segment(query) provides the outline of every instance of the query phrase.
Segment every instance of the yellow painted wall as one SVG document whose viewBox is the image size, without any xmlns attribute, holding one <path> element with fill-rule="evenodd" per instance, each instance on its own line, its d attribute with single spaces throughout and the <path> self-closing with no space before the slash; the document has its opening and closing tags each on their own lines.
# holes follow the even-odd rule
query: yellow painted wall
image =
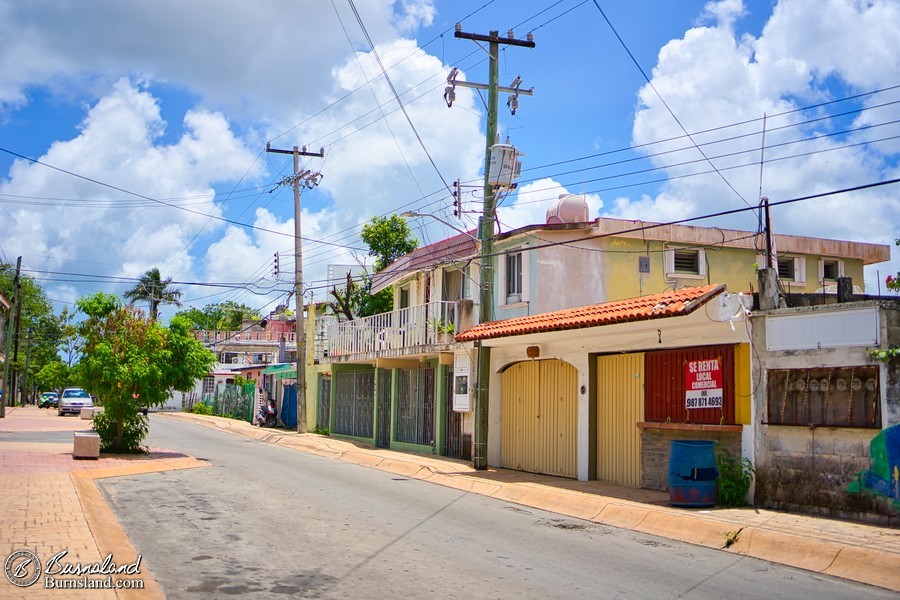
<svg viewBox="0 0 900 600">
<path fill-rule="evenodd" d="M 679 277 L 676 281 L 668 280 L 665 275 L 664 253 L 667 243 L 656 241 L 646 242 L 638 239 L 618 238 L 598 239 L 599 248 L 603 249 L 604 273 L 604 286 L 607 291 L 607 301 L 659 293 L 672 288 L 674 282 L 679 287 L 690 287 L 723 282 L 731 292 L 748 292 L 758 289 L 756 272 L 759 255 L 755 250 L 738 248 L 723 248 L 712 246 L 704 246 L 707 265 L 707 275 L 702 277 Z M 817 280 L 819 255 L 804 255 L 806 259 L 806 285 L 783 281 L 786 291 L 801 293 L 811 293 L 822 287 L 823 283 Z M 853 279 L 854 285 L 864 287 L 862 260 L 844 260 L 844 274 Z M 638 268 L 638 258 L 641 254 L 650 257 L 650 274 L 640 274 Z M 832 281 L 826 281 L 824 285 L 834 285 Z"/>
<path fill-rule="evenodd" d="M 577 477 L 577 370 L 570 364 L 557 360 L 517 362 L 502 373 L 502 428 L 501 441 L 502 467 L 573 478 Z"/>
<path fill-rule="evenodd" d="M 751 363 L 750 346 L 747 342 L 735 346 L 734 364 L 735 372 L 734 382 L 735 388 L 735 421 L 737 424 L 748 425 L 751 423 Z"/>
<path fill-rule="evenodd" d="M 635 487 L 641 487 L 641 436 L 636 424 L 644 420 L 644 406 L 645 358 L 643 353 L 627 354 L 597 357 L 597 479 Z"/>
</svg>

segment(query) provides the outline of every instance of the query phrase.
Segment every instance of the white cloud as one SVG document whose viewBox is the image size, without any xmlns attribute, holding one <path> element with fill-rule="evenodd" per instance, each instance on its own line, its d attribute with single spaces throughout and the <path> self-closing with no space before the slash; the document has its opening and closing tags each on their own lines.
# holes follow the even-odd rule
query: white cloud
<svg viewBox="0 0 900 600">
<path fill-rule="evenodd" d="M 315 104 L 331 84 L 327 66 L 342 62 L 352 52 L 343 36 L 334 34 L 341 29 L 331 4 L 317 0 L 268 0 L 264 2 L 221 2 L 217 0 L 137 0 L 126 2 L 83 0 L 73 4 L 47 0 L 0 0 L 0 105 L 19 106 L 27 103 L 27 88 L 40 85 L 66 93 L 88 93 L 124 75 L 165 82 L 200 95 L 207 106 L 228 111 L 232 119 L 284 118 L 298 105 Z M 374 43 L 384 42 L 433 19 L 434 11 L 432 0 L 367 0 L 356 5 Z M 340 17 L 358 45 L 363 38 L 347 3 L 339 3 Z"/>
<path fill-rule="evenodd" d="M 38 161 L 70 172 L 66 173 L 19 159 L 12 167 L 9 179 L 0 183 L 0 193 L 28 197 L 41 202 L 20 208 L 0 207 L 0 220 L 7 224 L 3 247 L 20 252 L 27 250 L 31 268 L 84 273 L 98 270 L 90 264 L 103 265 L 105 275 L 135 276 L 152 267 L 166 265 L 166 272 L 187 268 L 191 260 L 187 249 L 194 235 L 210 221 L 206 215 L 221 215 L 221 210 L 213 201 L 212 183 L 241 176 L 254 157 L 233 134 L 222 115 L 195 110 L 185 115 L 185 134 L 172 145 L 158 142 L 166 127 L 154 96 L 121 79 L 86 115 L 76 138 L 55 142 Z M 162 205 L 146 198 L 170 198 L 169 205 L 186 205 L 193 213 Z M 82 178 L 103 182 L 118 189 L 102 186 Z"/>
<path fill-rule="evenodd" d="M 890 178 L 896 171 L 896 142 L 840 148 L 849 144 L 900 133 L 897 124 L 842 137 L 823 137 L 854 125 L 885 123 L 900 114 L 892 107 L 873 110 L 839 125 L 825 121 L 803 124 L 823 111 L 787 112 L 832 97 L 829 87 L 835 80 L 860 93 L 894 85 L 900 80 L 900 31 L 893 25 L 900 21 L 900 4 L 892 2 L 781 0 L 758 38 L 734 34 L 735 20 L 744 13 L 742 2 L 726 0 L 706 5 L 706 15 L 717 19 L 709 26 L 693 28 L 661 48 L 650 84 L 639 90 L 639 106 L 633 128 L 633 140 L 637 145 L 685 134 L 658 96 L 657 92 L 688 131 L 694 132 L 754 120 L 745 125 L 693 136 L 698 143 L 755 132 L 753 136 L 701 147 L 721 174 L 717 174 L 688 139 L 653 146 L 648 153 L 685 147 L 683 151 L 649 158 L 671 178 L 656 197 L 616 198 L 609 215 L 664 220 L 758 204 L 761 118 L 768 114 L 763 192 L 774 201 L 837 190 Z M 894 189 L 884 188 L 789 205 L 775 210 L 775 232 L 890 244 L 900 235 L 897 221 L 884 216 L 900 214 L 900 202 Z M 752 212 L 717 222 L 742 229 L 755 229 L 756 219 Z M 867 106 L 900 98 L 896 93 L 863 99 Z M 891 264 L 877 266 L 882 272 L 900 267 L 900 257 Z M 711 171 L 705 176 L 675 178 L 701 171 Z M 874 287 L 874 268 L 867 283 Z"/>
</svg>

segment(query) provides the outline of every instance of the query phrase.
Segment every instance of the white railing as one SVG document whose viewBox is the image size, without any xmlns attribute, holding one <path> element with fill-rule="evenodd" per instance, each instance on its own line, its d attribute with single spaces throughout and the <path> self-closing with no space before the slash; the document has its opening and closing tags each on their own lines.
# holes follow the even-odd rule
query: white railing
<svg viewBox="0 0 900 600">
<path fill-rule="evenodd" d="M 457 302 L 433 302 L 349 321 L 331 324 L 327 331 L 329 358 L 333 360 L 401 356 L 453 343 L 453 335 L 459 329 Z"/>
</svg>

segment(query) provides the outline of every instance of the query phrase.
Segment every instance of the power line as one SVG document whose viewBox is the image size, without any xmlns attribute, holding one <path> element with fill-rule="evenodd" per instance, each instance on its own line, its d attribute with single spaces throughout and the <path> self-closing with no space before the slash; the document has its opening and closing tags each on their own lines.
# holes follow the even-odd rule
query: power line
<svg viewBox="0 0 900 600">
<path fill-rule="evenodd" d="M 404 106 L 387 72 L 363 22 L 355 6 L 354 0 L 348 0 L 350 6 L 365 37 L 388 85 L 415 136 L 435 171 L 443 183 L 448 192 L 452 195 L 452 190 L 447 182 L 438 168 Z"/>
<path fill-rule="evenodd" d="M 593 0 L 595 5 L 632 61 L 659 99 L 681 129 L 689 138 L 699 152 L 731 190 L 750 208 L 754 209 L 721 173 L 698 145 L 655 87 L 652 81 L 647 75 L 613 25 L 599 4 L 597 0 Z"/>
<path fill-rule="evenodd" d="M 59 172 L 114 190 L 172 208 L 234 225 L 285 237 L 294 237 L 293 235 L 260 227 L 219 216 L 207 214 L 147 196 L 73 172 L 15 152 L 6 148 L 0 147 L 0 151 Z M 354 250 L 362 250 L 360 248 L 307 238 L 300 238 L 313 243 L 339 247 Z"/>
</svg>

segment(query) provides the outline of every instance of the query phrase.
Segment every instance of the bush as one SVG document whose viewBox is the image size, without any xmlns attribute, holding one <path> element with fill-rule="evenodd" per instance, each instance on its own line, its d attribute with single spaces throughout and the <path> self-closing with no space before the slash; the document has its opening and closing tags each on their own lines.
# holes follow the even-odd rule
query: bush
<svg viewBox="0 0 900 600">
<path fill-rule="evenodd" d="M 192 410 L 193 414 L 208 415 L 213 415 L 214 411 L 213 407 L 204 403 L 200 402 L 200 403 L 195 404 Z"/>
<path fill-rule="evenodd" d="M 746 505 L 746 497 L 753 480 L 755 469 L 749 459 L 745 457 L 734 457 L 727 449 L 719 448 L 716 459 L 719 472 L 718 487 L 718 496 L 719 504 L 728 507 L 738 507 Z"/>
<path fill-rule="evenodd" d="M 147 451 L 141 444 L 148 431 L 148 419 L 140 412 L 136 412 L 127 416 L 123 420 L 123 432 L 121 445 L 117 451 L 121 453 L 142 453 Z M 95 431 L 99 434 L 101 442 L 101 451 L 106 452 L 112 451 L 115 447 L 116 435 L 116 419 L 110 416 L 106 410 L 94 414 L 92 424 Z"/>
</svg>

